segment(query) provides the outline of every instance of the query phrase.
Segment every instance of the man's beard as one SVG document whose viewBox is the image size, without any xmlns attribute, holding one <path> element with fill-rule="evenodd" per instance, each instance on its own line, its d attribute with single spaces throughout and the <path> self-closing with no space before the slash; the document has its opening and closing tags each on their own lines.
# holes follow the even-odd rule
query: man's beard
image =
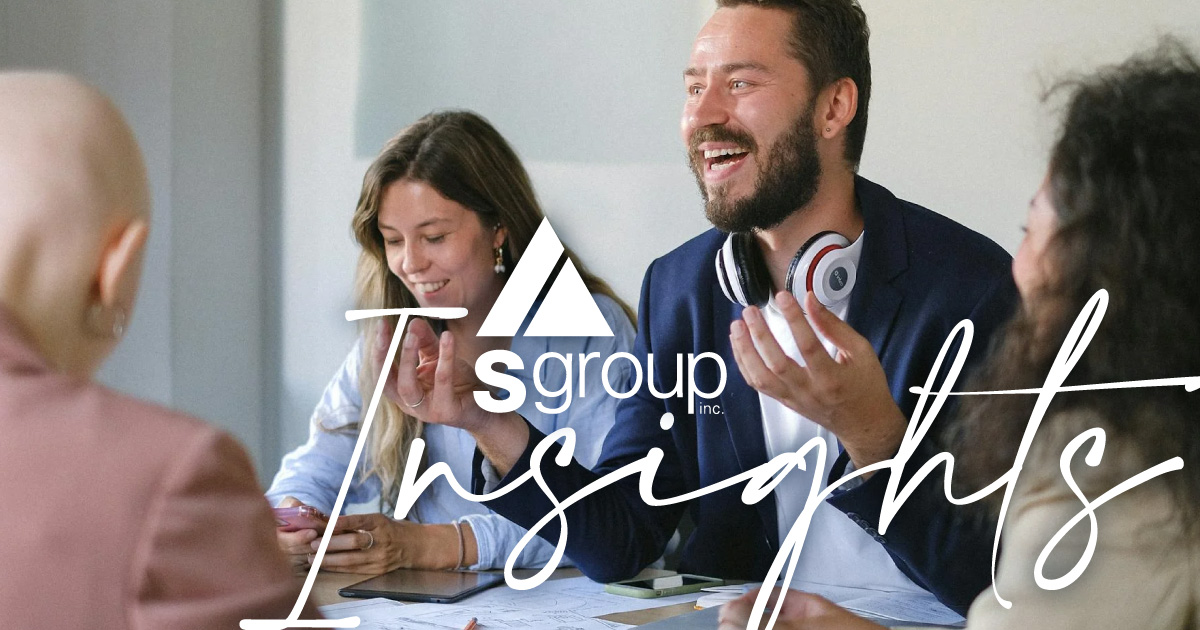
<svg viewBox="0 0 1200 630">
<path fill-rule="evenodd" d="M 727 184 L 718 185 L 710 197 L 704 181 L 703 173 L 705 166 L 703 155 L 697 148 L 702 141 L 729 141 L 751 151 L 757 149 L 753 139 L 744 133 L 717 126 L 701 129 L 694 133 L 691 141 L 690 162 L 706 204 L 706 217 L 718 229 L 727 232 L 745 232 L 756 229 L 767 230 L 780 224 L 795 211 L 807 205 L 816 193 L 821 168 L 816 148 L 816 136 L 811 123 L 815 102 L 811 102 L 794 124 L 792 131 L 777 140 L 766 159 L 760 166 L 753 193 L 745 198 L 734 200 L 727 198 Z"/>
</svg>

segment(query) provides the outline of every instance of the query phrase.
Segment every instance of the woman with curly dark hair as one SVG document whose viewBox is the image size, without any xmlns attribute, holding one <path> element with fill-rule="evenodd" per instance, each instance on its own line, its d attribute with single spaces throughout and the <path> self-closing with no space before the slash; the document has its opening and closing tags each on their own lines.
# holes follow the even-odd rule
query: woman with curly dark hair
<svg viewBox="0 0 1200 630">
<path fill-rule="evenodd" d="M 1199 376 L 1200 372 L 1200 112 L 1200 65 L 1180 44 L 1169 40 L 1153 52 L 1057 87 L 1071 92 L 1061 133 L 1051 153 L 1047 177 L 1030 206 L 1026 235 L 1012 268 L 1024 304 L 991 351 L 987 366 L 964 388 L 973 392 L 1041 388 L 1085 305 L 1103 290 L 1108 305 L 1102 321 L 1064 383 L 1068 386 Z M 1200 498 L 1200 402 L 1181 386 L 1056 393 L 1046 410 L 1004 515 L 1003 547 L 994 589 L 978 596 L 968 616 L 968 628 L 1180 629 L 1200 627 L 1200 534 L 1196 519 Z M 964 398 L 949 436 L 956 459 L 956 495 L 986 487 L 1010 471 L 1018 457 L 1037 395 L 989 395 Z M 791 592 L 782 602 L 778 628 L 880 628 L 814 595 Z M 1047 552 L 1053 538 L 1084 506 L 1140 472 L 1177 457 L 1186 465 L 1116 496 L 1096 510 L 1094 523 L 1083 519 Z M 750 594 L 722 610 L 722 628 L 745 627 L 756 594 Z M 1082 563 L 1087 565 L 1077 579 L 1061 579 Z M 993 492 L 988 501 L 998 509 L 1002 493 Z"/>
</svg>

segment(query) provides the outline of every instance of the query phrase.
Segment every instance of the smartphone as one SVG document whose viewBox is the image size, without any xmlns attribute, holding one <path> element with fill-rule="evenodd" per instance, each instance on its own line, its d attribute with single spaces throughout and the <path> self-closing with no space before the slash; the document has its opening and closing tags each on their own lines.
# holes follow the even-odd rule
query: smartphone
<svg viewBox="0 0 1200 630">
<path fill-rule="evenodd" d="M 635 579 L 606 584 L 605 591 L 614 594 L 640 598 L 655 598 L 697 592 L 704 588 L 724 585 L 724 580 L 710 577 L 688 574 L 679 574 L 668 576 L 646 579 Z"/>
<path fill-rule="evenodd" d="M 293 507 L 278 507 L 273 509 L 277 527 L 280 531 L 291 532 L 306 529 L 313 529 L 322 532 L 328 523 L 328 517 L 315 507 L 304 505 Z"/>
</svg>

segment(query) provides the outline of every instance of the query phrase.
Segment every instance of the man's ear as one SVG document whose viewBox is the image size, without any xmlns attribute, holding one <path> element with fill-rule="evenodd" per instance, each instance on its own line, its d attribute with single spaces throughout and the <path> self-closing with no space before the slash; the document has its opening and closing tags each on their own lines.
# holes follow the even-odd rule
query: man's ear
<svg viewBox="0 0 1200 630">
<path fill-rule="evenodd" d="M 854 81 L 849 78 L 841 78 L 825 88 L 822 92 L 820 101 L 821 105 L 817 117 L 817 123 L 821 127 L 816 131 L 819 135 L 829 140 L 842 132 L 854 119 L 857 113 L 858 89 Z"/>
<path fill-rule="evenodd" d="M 140 276 L 142 256 L 148 239 L 149 227 L 146 219 L 138 218 L 133 220 L 120 230 L 115 238 L 108 243 L 102 253 L 98 276 L 98 295 L 101 305 L 107 308 L 120 307 L 127 312 L 132 306 Z"/>
</svg>

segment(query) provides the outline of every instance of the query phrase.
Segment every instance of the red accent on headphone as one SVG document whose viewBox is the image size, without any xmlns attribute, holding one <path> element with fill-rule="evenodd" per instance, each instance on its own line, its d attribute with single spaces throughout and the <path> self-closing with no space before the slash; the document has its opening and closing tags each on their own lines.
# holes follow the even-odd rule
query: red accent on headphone
<svg viewBox="0 0 1200 630">
<path fill-rule="evenodd" d="M 813 291 L 813 280 L 816 268 L 823 257 L 832 251 L 842 249 L 842 246 L 834 244 L 826 247 L 816 254 L 809 265 L 806 280 L 806 291 L 810 292 Z"/>
</svg>

